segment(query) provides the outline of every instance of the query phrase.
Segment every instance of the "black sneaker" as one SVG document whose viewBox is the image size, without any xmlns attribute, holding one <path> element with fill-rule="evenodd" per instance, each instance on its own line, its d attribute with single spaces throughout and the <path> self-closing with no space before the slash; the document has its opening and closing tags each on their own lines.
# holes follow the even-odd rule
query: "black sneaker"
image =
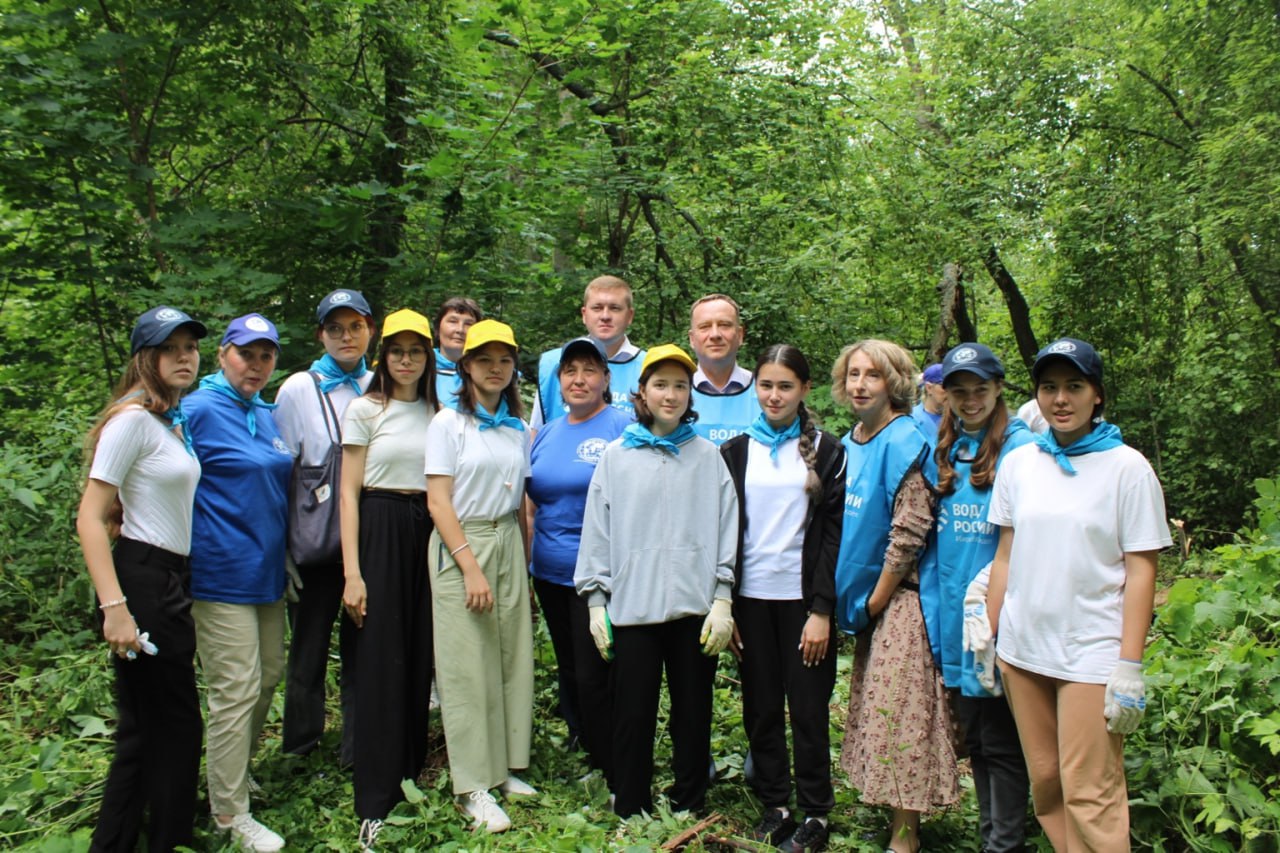
<svg viewBox="0 0 1280 853">
<path fill-rule="evenodd" d="M 771 846 L 778 846 L 791 836 L 796 827 L 795 821 L 789 814 L 784 816 L 782 809 L 773 808 L 766 811 L 759 822 L 754 828 L 752 838 L 757 842 Z"/>
<path fill-rule="evenodd" d="M 792 836 L 778 845 L 780 849 L 789 853 L 815 853 L 825 849 L 828 841 L 829 833 L 828 826 L 816 818 L 809 818 Z"/>
</svg>

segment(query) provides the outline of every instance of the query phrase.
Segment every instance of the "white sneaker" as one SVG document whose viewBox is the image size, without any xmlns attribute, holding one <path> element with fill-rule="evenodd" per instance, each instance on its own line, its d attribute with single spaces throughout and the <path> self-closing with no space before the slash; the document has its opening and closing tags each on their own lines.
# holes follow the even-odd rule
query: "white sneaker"
<svg viewBox="0 0 1280 853">
<path fill-rule="evenodd" d="M 473 818 L 475 829 L 484 829 L 491 834 L 505 831 L 510 828 L 511 824 L 510 818 L 498 804 L 494 797 L 487 790 L 476 790 L 460 798 L 460 803 L 464 811 Z"/>
<path fill-rule="evenodd" d="M 383 825 L 383 821 L 376 819 L 366 819 L 362 821 L 359 831 L 358 842 L 360 850 L 373 853 L 374 849 L 374 843 Z"/>
<path fill-rule="evenodd" d="M 257 853 L 274 853 L 284 847 L 285 841 L 282 837 L 254 819 L 250 813 L 234 815 L 229 824 L 224 824 L 215 817 L 215 826 L 221 831 L 229 831 L 233 840 L 243 849 Z"/>
<path fill-rule="evenodd" d="M 535 796 L 539 793 L 535 788 L 517 777 L 513 775 L 509 775 L 505 781 L 500 785 L 501 792 L 506 796 Z"/>
</svg>

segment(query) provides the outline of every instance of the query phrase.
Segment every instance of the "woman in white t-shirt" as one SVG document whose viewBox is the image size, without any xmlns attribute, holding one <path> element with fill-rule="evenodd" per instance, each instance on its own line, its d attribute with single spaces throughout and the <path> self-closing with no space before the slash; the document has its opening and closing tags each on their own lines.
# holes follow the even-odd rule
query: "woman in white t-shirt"
<svg viewBox="0 0 1280 853">
<path fill-rule="evenodd" d="M 430 587 L 425 555 L 432 524 L 426 508 L 423 473 L 427 429 L 437 409 L 431 329 L 428 318 L 405 308 L 384 319 L 379 357 L 367 392 L 350 403 L 344 413 L 340 516 L 345 581 L 342 605 L 355 627 L 356 683 L 354 737 L 354 788 L 356 812 L 361 821 L 358 839 L 361 849 L 371 849 L 389 811 L 402 799 L 401 780 L 416 778 L 426 759 L 433 650 Z"/>
<path fill-rule="evenodd" d="M 76 521 L 85 562 L 100 603 L 104 637 L 113 656 L 117 698 L 116 747 L 90 849 L 94 851 L 134 851 L 147 809 L 148 849 L 154 853 L 192 846 L 202 729 L 194 672 L 195 630 L 192 618 L 189 561 L 194 496 L 200 473 L 179 403 L 180 393 L 196 379 L 199 363 L 198 339 L 207 335 L 206 327 L 178 309 L 159 305 L 140 316 L 131 335 L 131 360 L 111 402 L 86 441 L 92 463 Z"/>
<path fill-rule="evenodd" d="M 1105 398 L 1102 361 L 1091 344 L 1063 337 L 1041 350 L 1032 368 L 1039 406 L 1051 430 L 1008 454 L 997 473 L 988 521 L 1002 528 L 990 578 L 987 605 L 1002 677 L 1027 761 L 1037 817 L 1055 850 L 1129 850 L 1129 815 L 1122 754 L 1123 735 L 1136 730 L 1146 705 L 1141 662 L 1152 615 L 1158 551 L 1171 544 L 1160 483 L 1143 455 L 1123 444 L 1118 428 L 1101 420 Z"/>
<path fill-rule="evenodd" d="M 425 471 L 430 512 L 435 525 L 428 548 L 439 693 L 454 794 L 477 828 L 496 833 L 510 828 L 510 819 L 489 791 L 497 788 L 507 796 L 538 793 L 513 773 L 528 767 L 532 724 L 533 676 L 532 637 L 523 514 L 519 512 L 529 471 L 530 434 L 522 419 L 516 369 L 517 344 L 509 325 L 485 319 L 470 326 L 458 368 L 462 381 L 455 409 L 442 409 L 433 419 L 427 434 Z"/>
</svg>

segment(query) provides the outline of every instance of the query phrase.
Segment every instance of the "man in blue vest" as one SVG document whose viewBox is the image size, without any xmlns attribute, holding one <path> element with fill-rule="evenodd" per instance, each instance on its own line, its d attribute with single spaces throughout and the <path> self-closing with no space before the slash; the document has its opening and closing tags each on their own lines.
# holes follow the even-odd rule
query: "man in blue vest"
<svg viewBox="0 0 1280 853">
<path fill-rule="evenodd" d="M 737 354 L 744 340 L 745 330 L 737 303 L 726 294 L 714 293 L 699 298 L 692 306 L 689 339 L 698 361 L 698 368 L 693 377 L 693 406 L 699 417 L 693 426 L 695 431 L 717 445 L 746 430 L 761 412 L 751 372 L 737 363 Z"/>
<path fill-rule="evenodd" d="M 627 333 L 634 316 L 632 289 L 628 282 L 616 276 L 604 275 L 593 279 L 585 289 L 581 316 L 589 339 L 603 350 L 609 363 L 612 406 L 634 416 L 630 395 L 637 389 L 640 370 L 646 352 L 630 343 Z M 536 430 L 546 423 L 564 415 L 567 409 L 561 397 L 558 371 L 561 347 L 542 353 L 538 368 L 538 385 L 530 425 Z"/>
</svg>

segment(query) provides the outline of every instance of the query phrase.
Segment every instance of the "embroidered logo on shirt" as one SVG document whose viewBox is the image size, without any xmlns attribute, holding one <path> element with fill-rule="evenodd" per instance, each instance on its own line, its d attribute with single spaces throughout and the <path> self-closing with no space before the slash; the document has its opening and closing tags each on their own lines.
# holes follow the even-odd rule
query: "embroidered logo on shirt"
<svg viewBox="0 0 1280 853">
<path fill-rule="evenodd" d="M 279 452 L 285 454 L 289 454 L 290 452 L 287 446 L 280 437 L 278 437 L 272 440 L 272 447 Z"/>
<path fill-rule="evenodd" d="M 576 451 L 578 460 L 594 466 L 598 464 L 608 444 L 604 439 L 596 437 L 585 439 L 579 446 Z"/>
</svg>

